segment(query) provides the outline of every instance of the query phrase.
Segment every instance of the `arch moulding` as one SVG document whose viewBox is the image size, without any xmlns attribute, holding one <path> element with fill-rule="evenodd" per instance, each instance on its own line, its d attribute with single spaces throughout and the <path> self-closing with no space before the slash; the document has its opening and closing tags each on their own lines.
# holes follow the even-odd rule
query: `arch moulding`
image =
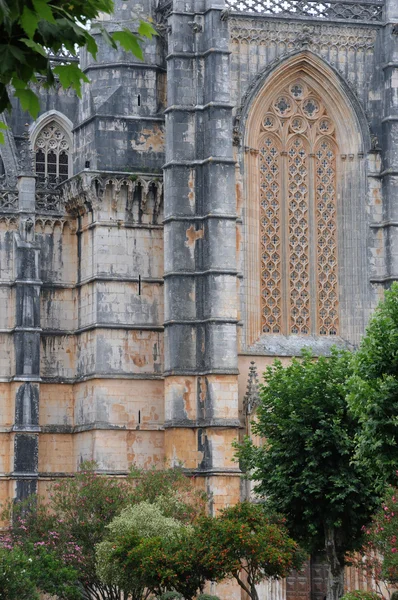
<svg viewBox="0 0 398 600">
<path fill-rule="evenodd" d="M 312 347 L 316 353 L 327 353 L 332 345 L 338 343 L 356 344 L 363 330 L 366 310 L 360 304 L 365 304 L 369 292 L 366 274 L 366 242 L 367 230 L 365 201 L 365 172 L 364 149 L 370 147 L 370 136 L 363 111 L 357 100 L 352 98 L 352 91 L 342 82 L 341 77 L 320 58 L 306 50 L 287 57 L 259 80 L 247 99 L 241 121 L 243 131 L 244 197 L 245 276 L 244 291 L 245 333 L 242 351 L 259 354 L 292 355 L 299 353 L 303 347 Z M 336 188 L 335 192 L 337 241 L 339 328 L 339 335 L 289 335 L 262 333 L 261 283 L 260 204 L 260 163 L 259 156 L 260 140 L 264 137 L 263 120 L 271 104 L 282 91 L 296 80 L 300 80 L 320 99 L 335 127 L 335 139 L 338 149 L 336 160 Z"/>
</svg>

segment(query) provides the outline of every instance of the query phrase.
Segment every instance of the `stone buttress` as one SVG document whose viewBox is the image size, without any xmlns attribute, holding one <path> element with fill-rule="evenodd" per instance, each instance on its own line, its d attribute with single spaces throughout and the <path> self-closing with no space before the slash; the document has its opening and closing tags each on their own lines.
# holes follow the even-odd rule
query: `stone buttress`
<svg viewBox="0 0 398 600">
<path fill-rule="evenodd" d="M 239 469 L 233 461 L 232 443 L 238 431 L 237 346 L 236 218 L 234 183 L 235 164 L 232 154 L 232 109 L 229 91 L 229 36 L 227 22 L 222 20 L 223 3 L 214 0 L 186 2 L 175 0 L 168 20 L 169 40 L 167 61 L 168 89 L 166 117 L 165 212 L 164 220 L 165 256 L 165 456 L 173 464 L 179 464 L 203 477 L 217 507 L 235 502 L 239 497 Z"/>
</svg>

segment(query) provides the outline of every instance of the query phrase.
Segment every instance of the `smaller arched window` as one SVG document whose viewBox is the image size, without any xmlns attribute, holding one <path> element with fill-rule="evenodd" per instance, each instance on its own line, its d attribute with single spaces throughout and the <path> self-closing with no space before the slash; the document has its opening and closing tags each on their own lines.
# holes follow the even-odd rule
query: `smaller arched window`
<svg viewBox="0 0 398 600">
<path fill-rule="evenodd" d="M 36 137 L 34 145 L 36 172 L 39 182 L 51 184 L 56 184 L 61 183 L 70 177 L 70 152 L 71 148 L 70 139 L 63 127 L 53 120 L 41 129 Z"/>
</svg>

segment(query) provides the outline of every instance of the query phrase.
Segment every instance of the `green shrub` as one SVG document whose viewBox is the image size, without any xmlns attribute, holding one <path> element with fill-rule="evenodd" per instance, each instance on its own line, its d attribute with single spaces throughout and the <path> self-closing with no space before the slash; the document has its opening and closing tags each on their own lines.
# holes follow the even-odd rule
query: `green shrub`
<svg viewBox="0 0 398 600">
<path fill-rule="evenodd" d="M 197 597 L 197 600 L 220 600 L 218 596 L 211 595 L 207 594 L 202 594 Z"/>
<path fill-rule="evenodd" d="M 343 600 L 380 600 L 380 598 L 377 594 L 376 592 L 360 590 L 354 590 L 350 592 L 348 592 L 340 599 Z"/>
<path fill-rule="evenodd" d="M 182 594 L 179 593 L 174 591 L 168 591 L 170 592 L 166 592 L 160 596 L 158 600 L 183 600 L 183 598 Z"/>
</svg>

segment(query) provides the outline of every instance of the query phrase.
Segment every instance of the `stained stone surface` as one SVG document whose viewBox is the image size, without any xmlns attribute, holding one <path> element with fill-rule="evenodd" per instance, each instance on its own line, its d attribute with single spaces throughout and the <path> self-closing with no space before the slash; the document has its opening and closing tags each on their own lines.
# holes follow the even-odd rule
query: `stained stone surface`
<svg viewBox="0 0 398 600">
<path fill-rule="evenodd" d="M 1 118 L 11 126 L 0 149 L 0 466 L 0 501 L 46 489 L 46 480 L 76 471 L 82 460 L 96 460 L 99 471 L 123 475 L 133 462 L 147 468 L 165 459 L 198 474 L 197 483 L 213 494 L 212 510 L 237 501 L 242 491 L 231 445 L 246 424 L 242 406 L 250 361 L 256 361 L 258 373 L 278 355 L 286 360 L 311 346 L 316 354 L 327 354 L 334 343 L 355 348 L 385 287 L 398 277 L 398 12 L 396 0 L 333 3 L 261 2 L 210 0 L 175 0 L 157 5 L 147 0 L 140 3 L 142 14 L 154 17 L 160 35 L 145 43 L 143 63 L 122 51 L 115 52 L 100 40 L 96 62 L 82 51 L 81 64 L 92 83 L 84 84 L 81 100 L 70 90 L 46 90 L 40 81 L 33 85 L 41 100 L 40 117 L 33 123 L 16 102 L 10 115 Z M 325 104 L 336 129 L 336 242 L 339 326 L 338 336 L 266 334 L 261 324 L 259 151 L 261 147 L 264 108 L 278 90 L 303 80 Z M 65 131 L 71 149 L 70 176 L 66 182 L 36 181 L 28 152 L 42 129 L 54 122 Z M 134 26 L 128 2 L 117 1 L 115 18 L 103 22 L 111 30 Z M 281 310 L 290 304 L 289 293 L 280 294 Z M 277 239 L 276 246 L 286 252 L 286 243 Z M 313 269 L 313 282 L 318 264 L 309 256 Z M 225 597 L 240 597 L 229 589 Z"/>
</svg>

